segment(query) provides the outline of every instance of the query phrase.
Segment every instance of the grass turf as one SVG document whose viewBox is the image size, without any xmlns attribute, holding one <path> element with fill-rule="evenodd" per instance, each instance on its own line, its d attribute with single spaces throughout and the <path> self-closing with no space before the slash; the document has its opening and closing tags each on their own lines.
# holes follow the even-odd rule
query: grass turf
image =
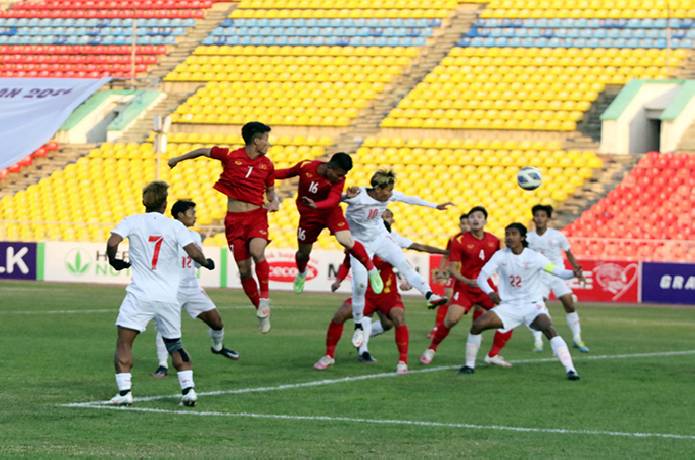
<svg viewBox="0 0 695 460">
<path fill-rule="evenodd" d="M 132 407 L 166 411 L 154 412 L 63 407 L 67 403 L 108 399 L 115 391 L 112 363 L 115 340 L 114 320 L 124 292 L 122 287 L 37 283 L 1 282 L 0 287 L 0 348 L 3 352 L 3 382 L 0 397 L 0 455 L 51 458 L 66 456 L 95 457 L 387 457 L 469 457 L 473 458 L 568 457 L 690 457 L 695 444 L 692 390 L 694 355 L 618 358 L 594 360 L 588 358 L 606 355 L 695 350 L 692 310 L 685 308 L 582 305 L 580 313 L 589 355 L 572 352 L 582 381 L 568 382 L 558 361 L 518 363 L 512 369 L 490 368 L 480 363 L 475 376 L 458 376 L 455 369 L 271 391 L 202 396 L 194 409 L 180 408 L 175 397 L 138 402 Z M 349 343 L 352 327 L 347 323 L 333 369 L 318 374 L 311 364 L 323 354 L 326 325 L 344 296 L 307 294 L 273 293 L 273 331 L 265 337 L 256 332 L 256 320 L 242 293 L 231 290 L 208 290 L 225 320 L 226 345 L 241 352 L 241 360 L 235 363 L 210 353 L 206 326 L 183 315 L 184 344 L 192 356 L 198 392 L 264 387 L 394 372 L 397 356 L 392 331 L 372 340 L 369 347 L 379 361 L 370 365 L 357 362 Z M 135 397 L 178 394 L 175 373 L 160 381 L 148 376 L 156 367 L 152 329 L 136 339 L 133 375 Z M 406 298 L 410 338 L 410 370 L 426 369 L 416 360 L 428 343 L 425 336 L 434 318 L 419 299 Z M 462 362 L 469 319 L 465 319 L 442 345 L 432 366 L 455 366 Z M 546 342 L 545 353 L 531 353 L 532 339 L 527 330 L 518 329 L 502 354 L 511 361 L 552 358 Z M 569 343 L 570 338 L 560 306 L 551 304 L 557 329 Z M 681 434 L 688 439 L 610 435 L 606 432 Z M 475 425 L 470 427 L 409 425 L 374 421 L 426 422 Z M 238 414 L 281 415 L 288 419 L 255 418 Z M 491 332 L 486 332 L 479 359 L 491 344 Z M 513 431 L 499 427 L 536 428 L 541 431 Z M 567 429 L 569 433 L 551 432 L 547 429 Z M 352 419 L 372 420 L 361 424 Z"/>
</svg>

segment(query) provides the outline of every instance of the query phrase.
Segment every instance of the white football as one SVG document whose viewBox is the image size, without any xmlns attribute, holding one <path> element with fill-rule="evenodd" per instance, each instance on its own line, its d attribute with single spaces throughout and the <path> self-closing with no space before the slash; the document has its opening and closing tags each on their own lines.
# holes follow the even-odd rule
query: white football
<svg viewBox="0 0 695 460">
<path fill-rule="evenodd" d="M 542 176 L 540 172 L 537 168 L 533 167 L 522 167 L 517 174 L 517 180 L 518 184 L 522 189 L 530 191 L 536 189 L 540 187 L 542 183 Z"/>
</svg>

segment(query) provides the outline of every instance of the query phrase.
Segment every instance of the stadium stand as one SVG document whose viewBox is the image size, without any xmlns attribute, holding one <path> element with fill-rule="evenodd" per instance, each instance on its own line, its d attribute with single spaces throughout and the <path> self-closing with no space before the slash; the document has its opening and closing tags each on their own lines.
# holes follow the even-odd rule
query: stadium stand
<svg viewBox="0 0 695 460">
<path fill-rule="evenodd" d="M 43 179 L 26 190 L 0 198 L 0 220 L 11 221 L 5 228 L 5 239 L 25 241 L 56 240 L 99 241 L 107 237 L 112 226 L 124 216 L 141 211 L 140 195 L 142 187 L 155 176 L 156 162 L 152 144 L 107 144 L 102 145 L 77 161 Z M 166 159 L 205 145 L 222 144 L 240 146 L 240 136 L 218 136 L 180 133 L 172 135 L 167 157 L 161 159 L 161 178 L 171 184 L 170 196 L 177 198 L 191 198 L 199 203 L 198 225 L 207 225 L 222 218 L 226 211 L 225 197 L 211 188 L 221 170 L 218 162 L 204 159 L 183 163 L 172 171 L 166 165 Z M 298 136 L 294 137 L 276 137 L 269 153 L 279 167 L 287 167 L 302 159 L 320 156 L 332 141 L 326 138 L 321 139 Z M 275 225 L 287 227 L 289 217 L 275 218 Z"/>
<path fill-rule="evenodd" d="M 177 38 L 186 34 L 196 23 L 196 18 L 204 18 L 204 10 L 212 5 L 212 0 L 159 0 L 151 2 L 118 2 L 106 0 L 72 1 L 43 0 L 18 2 L 10 5 L 9 9 L 0 11 L 0 77 L 58 77 L 94 78 L 105 76 L 124 78 L 131 76 L 131 51 L 132 35 L 135 30 L 136 44 L 135 73 L 140 76 L 146 74 L 150 68 L 158 62 L 158 57 L 167 53 L 166 45 L 174 45 Z"/>
<path fill-rule="evenodd" d="M 614 190 L 586 211 L 575 221 L 565 228 L 579 254 L 591 257 L 625 258 L 643 260 L 691 260 L 695 255 L 695 246 L 684 241 L 695 239 L 692 223 L 695 218 L 695 197 L 692 192 L 695 188 L 695 154 L 652 152 L 642 157 L 638 163 Z"/>
<path fill-rule="evenodd" d="M 0 180 L 4 179 L 8 174 L 17 173 L 29 166 L 38 158 L 44 158 L 52 152 L 56 152 L 59 148 L 58 144 L 51 142 L 46 144 L 19 161 L 17 163 L 6 168 L 0 169 Z"/>
</svg>

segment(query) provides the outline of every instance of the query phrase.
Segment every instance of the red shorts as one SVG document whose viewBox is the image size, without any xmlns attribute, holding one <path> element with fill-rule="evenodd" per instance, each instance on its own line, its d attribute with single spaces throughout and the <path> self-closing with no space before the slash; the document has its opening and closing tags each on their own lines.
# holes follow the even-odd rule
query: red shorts
<svg viewBox="0 0 695 460">
<path fill-rule="evenodd" d="M 396 308 L 404 309 L 404 305 L 399 294 L 394 295 L 375 295 L 366 297 L 365 302 L 365 306 L 363 312 L 364 316 L 369 316 L 378 311 L 382 312 L 383 314 L 388 315 L 391 309 Z M 350 297 L 344 302 L 348 305 L 352 306 L 352 299 Z"/>
<path fill-rule="evenodd" d="M 268 241 L 268 226 L 267 209 L 263 208 L 259 208 L 254 210 L 245 212 L 227 212 L 224 223 L 226 236 L 229 248 L 234 254 L 235 260 L 239 261 L 248 259 L 250 257 L 249 248 L 249 243 L 252 238 L 259 238 Z"/>
<path fill-rule="evenodd" d="M 342 208 L 338 205 L 330 211 L 321 213 L 300 214 L 300 218 L 297 233 L 297 239 L 300 244 L 312 244 L 317 241 L 318 237 L 324 228 L 328 228 L 332 235 L 340 231 L 350 230 L 344 217 Z"/>
<path fill-rule="evenodd" d="M 457 283 L 454 288 L 452 296 L 449 302 L 449 305 L 457 305 L 463 307 L 465 310 L 467 314 L 474 305 L 478 305 L 488 310 L 496 306 L 489 297 L 489 296 L 480 289 L 461 285 Z"/>
</svg>

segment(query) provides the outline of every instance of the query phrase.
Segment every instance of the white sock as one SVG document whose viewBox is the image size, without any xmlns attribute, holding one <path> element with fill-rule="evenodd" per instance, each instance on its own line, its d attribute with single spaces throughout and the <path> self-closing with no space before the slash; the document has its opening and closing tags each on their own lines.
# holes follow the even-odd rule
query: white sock
<svg viewBox="0 0 695 460">
<path fill-rule="evenodd" d="M 131 379 L 131 373 L 119 373 L 115 375 L 117 387 L 119 392 L 131 390 L 132 386 Z"/>
<path fill-rule="evenodd" d="M 432 291 L 431 287 L 416 270 L 412 268 L 412 266 L 408 265 L 407 270 L 403 272 L 401 272 L 405 277 L 409 284 L 417 290 L 424 295 Z"/>
<path fill-rule="evenodd" d="M 465 365 L 471 368 L 475 368 L 476 359 L 482 340 L 482 335 L 476 335 L 469 333 L 466 345 L 466 361 Z"/>
<path fill-rule="evenodd" d="M 212 341 L 212 347 L 215 351 L 219 351 L 223 348 L 224 333 L 224 329 L 217 331 L 209 328 L 209 335 Z"/>
<path fill-rule="evenodd" d="M 359 347 L 358 351 L 361 355 L 364 352 L 368 351 L 368 342 L 371 335 L 372 327 L 372 319 L 368 317 L 364 317 L 361 322 L 364 333 L 364 340 L 363 344 Z"/>
<path fill-rule="evenodd" d="M 550 340 L 550 344 L 554 355 L 556 355 L 562 364 L 565 368 L 566 372 L 575 371 L 571 355 L 567 346 L 566 342 L 560 336 L 556 336 Z"/>
<path fill-rule="evenodd" d="M 169 354 L 167 350 L 161 334 L 157 331 L 155 342 L 156 340 L 156 352 L 158 361 L 158 365 L 163 367 L 168 368 L 168 360 Z"/>
<path fill-rule="evenodd" d="M 179 371 L 177 374 L 181 389 L 183 390 L 187 388 L 195 387 L 193 379 L 193 373 L 192 369 L 187 371 Z"/>
<path fill-rule="evenodd" d="M 539 331 L 532 329 L 529 328 L 533 336 L 535 344 L 541 344 L 542 346 L 542 339 L 543 335 L 541 331 Z"/>
<path fill-rule="evenodd" d="M 370 336 L 376 336 L 381 334 L 384 333 L 384 329 L 380 319 L 373 319 L 371 323 L 371 332 Z"/>
<path fill-rule="evenodd" d="M 569 327 L 572 333 L 574 342 L 582 342 L 581 335 L 581 330 L 579 317 L 577 311 L 570 313 L 566 313 L 566 320 Z"/>
</svg>

